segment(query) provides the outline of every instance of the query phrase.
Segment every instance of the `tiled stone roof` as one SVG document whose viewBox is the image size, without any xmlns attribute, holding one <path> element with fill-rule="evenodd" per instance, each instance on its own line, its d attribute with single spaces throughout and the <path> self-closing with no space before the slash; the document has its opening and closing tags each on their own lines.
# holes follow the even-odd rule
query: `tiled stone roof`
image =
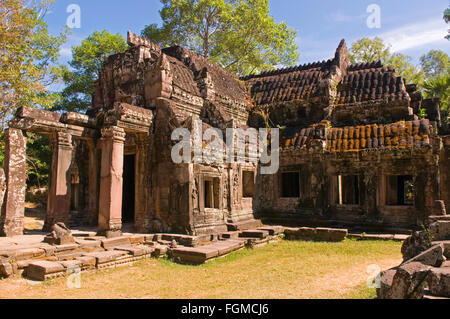
<svg viewBox="0 0 450 319">
<path fill-rule="evenodd" d="M 365 64 L 350 67 L 350 71 L 342 79 L 337 88 L 337 94 L 335 104 L 346 104 L 384 99 L 388 101 L 401 100 L 408 100 L 409 98 L 403 79 L 396 76 L 393 67 L 372 67 L 375 65 L 382 65 L 380 64 Z"/>
<path fill-rule="evenodd" d="M 305 65 L 266 72 L 259 75 L 241 78 L 250 84 L 250 94 L 256 104 L 261 105 L 277 102 L 305 99 L 320 95 L 319 88 L 319 83 L 329 71 L 331 60 Z"/>
<path fill-rule="evenodd" d="M 419 148 L 431 145 L 431 139 L 436 133 L 436 129 L 429 120 L 419 120 L 415 121 L 403 121 L 384 125 L 376 124 L 360 126 L 354 126 L 338 128 L 327 128 L 327 129 L 315 127 L 307 128 L 288 128 L 283 132 L 282 147 L 287 148 L 307 149 L 319 141 L 326 141 L 325 150 L 332 152 L 354 152 L 363 150 L 378 149 L 402 149 Z"/>
</svg>

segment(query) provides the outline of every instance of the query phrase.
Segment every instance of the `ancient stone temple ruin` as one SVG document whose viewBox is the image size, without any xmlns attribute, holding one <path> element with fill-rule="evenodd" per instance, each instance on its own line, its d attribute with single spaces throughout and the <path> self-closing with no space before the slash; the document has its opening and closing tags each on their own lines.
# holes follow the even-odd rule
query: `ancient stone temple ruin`
<svg viewBox="0 0 450 319">
<path fill-rule="evenodd" d="M 418 226 L 430 215 L 439 215 L 450 202 L 450 133 L 441 123 L 439 100 L 424 100 L 415 85 L 408 85 L 391 67 L 376 63 L 350 65 L 345 41 L 341 42 L 333 58 L 327 61 L 272 71 L 240 79 L 202 57 L 180 46 L 162 48 L 129 32 L 127 52 L 108 57 L 95 85 L 92 107 L 86 114 L 70 113 L 62 114 L 27 108 L 20 109 L 6 131 L 5 184 L 0 233 L 7 236 L 21 234 L 23 230 L 26 171 L 26 132 L 49 135 L 52 147 L 52 158 L 45 231 L 57 223 L 69 224 L 76 221 L 84 225 L 97 225 L 99 234 L 110 237 L 119 234 L 124 223 L 133 223 L 135 232 L 148 233 L 209 234 L 253 227 L 261 219 L 282 224 L 346 225 L 350 227 L 413 228 Z M 213 127 L 224 131 L 228 128 L 264 128 L 268 125 L 281 128 L 280 169 L 275 175 L 261 175 L 257 164 L 250 163 L 173 163 L 171 156 L 173 129 L 183 127 L 192 130 L 194 121 L 203 120 L 203 130 Z M 425 109 L 427 116 L 423 118 L 421 110 Z"/>
</svg>

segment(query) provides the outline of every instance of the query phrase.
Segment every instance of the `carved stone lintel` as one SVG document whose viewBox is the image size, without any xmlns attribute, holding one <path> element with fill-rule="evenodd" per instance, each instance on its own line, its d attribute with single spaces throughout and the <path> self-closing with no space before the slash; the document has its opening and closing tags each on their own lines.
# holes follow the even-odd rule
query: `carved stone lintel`
<svg viewBox="0 0 450 319">
<path fill-rule="evenodd" d="M 126 134 L 124 130 L 121 128 L 113 126 L 109 127 L 108 127 L 101 129 L 101 134 L 103 139 L 113 138 L 113 142 L 121 143 L 125 143 L 125 138 Z"/>
</svg>

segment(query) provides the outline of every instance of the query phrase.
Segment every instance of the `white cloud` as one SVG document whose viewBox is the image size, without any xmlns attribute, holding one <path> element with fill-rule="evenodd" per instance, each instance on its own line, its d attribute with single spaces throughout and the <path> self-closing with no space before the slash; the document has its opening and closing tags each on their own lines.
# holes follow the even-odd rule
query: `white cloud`
<svg viewBox="0 0 450 319">
<path fill-rule="evenodd" d="M 391 51 L 394 52 L 402 51 L 424 46 L 433 43 L 441 41 L 447 41 L 443 38 L 447 35 L 447 26 L 443 20 L 434 19 L 432 20 L 419 22 L 394 29 L 379 35 L 379 37 L 383 39 L 385 43 L 390 44 L 392 47 Z"/>
</svg>

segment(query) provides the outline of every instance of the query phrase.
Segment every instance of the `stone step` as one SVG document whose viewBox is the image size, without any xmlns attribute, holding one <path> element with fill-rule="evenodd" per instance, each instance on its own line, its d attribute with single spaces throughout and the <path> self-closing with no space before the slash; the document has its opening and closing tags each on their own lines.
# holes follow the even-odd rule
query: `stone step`
<svg viewBox="0 0 450 319">
<path fill-rule="evenodd" d="M 282 234 L 284 231 L 284 227 L 280 226 L 265 226 L 257 228 L 259 230 L 263 230 L 268 231 L 270 236 L 276 236 Z"/>
<path fill-rule="evenodd" d="M 239 238 L 239 234 L 241 234 L 237 231 L 232 231 L 234 232 L 226 232 L 221 234 L 220 237 L 222 239 L 235 239 Z"/>
<path fill-rule="evenodd" d="M 257 238 L 261 239 L 266 238 L 269 236 L 269 231 L 265 230 L 245 230 L 247 231 L 242 231 L 239 236 L 239 237 L 246 238 Z"/>
<path fill-rule="evenodd" d="M 229 231 L 237 231 L 244 230 L 255 229 L 262 226 L 262 224 L 261 220 L 251 219 L 247 220 L 239 221 L 238 222 L 232 223 L 227 223 L 228 232 Z"/>
</svg>

